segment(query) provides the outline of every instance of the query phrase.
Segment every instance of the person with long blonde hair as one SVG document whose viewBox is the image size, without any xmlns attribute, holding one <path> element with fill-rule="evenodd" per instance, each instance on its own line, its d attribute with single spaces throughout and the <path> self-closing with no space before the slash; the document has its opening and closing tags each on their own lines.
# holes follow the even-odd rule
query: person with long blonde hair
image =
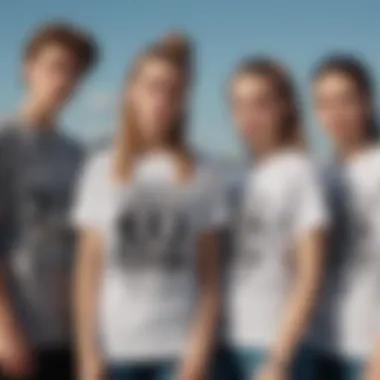
<svg viewBox="0 0 380 380">
<path fill-rule="evenodd" d="M 94 380 L 106 375 L 111 379 L 179 379 L 186 380 L 207 379 L 219 316 L 219 263 L 218 230 L 225 220 L 223 196 L 213 171 L 200 162 L 190 147 L 186 129 L 188 120 L 189 94 L 194 72 L 192 54 L 193 46 L 187 37 L 179 33 L 174 33 L 151 45 L 139 55 L 127 79 L 123 100 L 121 127 L 114 146 L 110 151 L 100 153 L 91 159 L 80 183 L 74 218 L 81 231 L 81 245 L 78 258 L 75 288 L 79 380 Z"/>
<path fill-rule="evenodd" d="M 234 226 L 235 243 L 228 277 L 226 317 L 227 332 L 225 346 L 221 351 L 218 369 L 218 379 L 241 379 L 280 380 L 298 378 L 306 380 L 300 360 L 299 352 L 314 309 L 321 280 L 324 237 L 328 222 L 328 217 L 318 178 L 306 149 L 302 133 L 301 116 L 296 93 L 291 76 L 281 63 L 266 57 L 254 57 L 242 62 L 234 72 L 230 89 L 232 109 L 238 131 L 246 145 L 252 162 L 238 192 Z"/>
</svg>

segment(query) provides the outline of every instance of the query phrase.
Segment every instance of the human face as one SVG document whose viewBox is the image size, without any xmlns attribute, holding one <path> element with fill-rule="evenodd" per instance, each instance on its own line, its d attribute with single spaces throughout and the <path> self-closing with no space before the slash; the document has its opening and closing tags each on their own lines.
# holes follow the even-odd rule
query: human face
<svg viewBox="0 0 380 380">
<path fill-rule="evenodd" d="M 367 124 L 371 113 L 368 99 L 360 92 L 356 82 L 350 77 L 344 73 L 336 71 L 325 74 L 316 80 L 313 87 L 314 103 L 317 117 L 320 123 L 334 143 L 340 145 L 351 144 L 364 138 L 367 132 Z"/>
<path fill-rule="evenodd" d="M 139 132 L 144 140 L 149 144 L 161 144 L 165 142 L 175 126 L 175 121 L 180 119 L 186 110 L 187 105 L 186 96 L 186 88 L 182 73 L 171 63 L 162 59 L 152 59 L 142 63 L 132 87 L 132 104 L 138 127 L 141 128 Z"/>
<path fill-rule="evenodd" d="M 30 96 L 35 102 L 48 110 L 56 111 L 62 108 L 75 91 L 80 80 L 81 72 L 79 69 L 78 60 L 71 51 L 60 45 L 52 43 L 43 47 L 32 57 L 25 63 L 25 74 Z"/>
<path fill-rule="evenodd" d="M 244 141 L 248 143 L 253 150 L 259 152 L 267 149 L 278 142 L 286 110 L 284 103 L 278 94 L 272 80 L 264 75 L 240 74 L 234 80 L 232 86 L 232 107 L 235 123 L 238 128 L 238 132 Z"/>
</svg>

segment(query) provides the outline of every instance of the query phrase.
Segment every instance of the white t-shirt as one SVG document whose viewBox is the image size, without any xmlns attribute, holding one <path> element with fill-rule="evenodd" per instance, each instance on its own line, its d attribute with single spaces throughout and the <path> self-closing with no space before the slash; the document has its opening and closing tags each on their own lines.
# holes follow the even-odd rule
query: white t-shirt
<svg viewBox="0 0 380 380">
<path fill-rule="evenodd" d="M 297 239 L 311 231 L 327 226 L 328 218 L 320 186 L 309 159 L 304 154 L 294 151 L 283 151 L 255 166 L 248 175 L 241 192 L 241 200 L 235 224 L 236 244 L 233 256 L 228 295 L 228 339 L 231 344 L 240 347 L 250 347 L 267 348 L 273 345 L 282 321 L 283 312 L 288 300 L 295 274 L 295 246 Z"/>
<path fill-rule="evenodd" d="M 360 153 L 349 162 L 345 164 L 330 165 L 329 170 L 325 171 L 325 182 L 333 220 L 332 240 L 328 256 L 328 268 L 324 288 L 316 318 L 316 322 L 311 334 L 311 341 L 324 350 L 340 355 L 351 357 L 367 357 L 373 347 L 374 340 L 377 336 L 379 321 L 379 307 L 380 273 L 379 269 L 380 249 L 380 151 L 379 147 L 371 147 Z"/>
<path fill-rule="evenodd" d="M 89 164 L 79 189 L 78 199 L 74 215 L 75 224 L 81 227 L 95 228 L 102 233 L 106 259 L 99 305 L 99 328 L 101 341 L 108 359 L 112 361 L 135 360 L 139 361 L 172 358 L 180 355 L 187 341 L 197 295 L 197 282 L 195 264 L 197 239 L 202 230 L 218 228 L 226 220 L 222 190 L 218 184 L 213 171 L 201 164 L 197 165 L 196 174 L 189 184 L 179 184 L 176 178 L 177 169 L 172 159 L 164 155 L 148 157 L 137 166 L 133 180 L 118 187 L 112 179 L 112 154 L 107 152 L 93 158 Z"/>
</svg>

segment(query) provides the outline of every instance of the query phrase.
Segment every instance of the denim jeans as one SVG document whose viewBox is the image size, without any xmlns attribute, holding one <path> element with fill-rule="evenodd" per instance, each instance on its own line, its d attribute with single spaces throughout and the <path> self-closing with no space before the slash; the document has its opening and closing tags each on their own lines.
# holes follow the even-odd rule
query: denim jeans
<svg viewBox="0 0 380 380">
<path fill-rule="evenodd" d="M 109 367 L 109 380 L 175 380 L 177 372 L 177 364 L 173 361 L 166 361 L 162 362 L 156 362 L 140 364 L 134 363 L 125 363 L 111 364 Z"/>
<path fill-rule="evenodd" d="M 257 373 L 264 364 L 268 356 L 268 350 L 255 348 L 234 348 L 225 346 L 220 348 L 216 358 L 213 380 L 252 380 L 253 376 Z M 331 380 L 324 377 L 321 378 L 315 377 L 315 357 L 307 347 L 301 346 L 290 369 L 290 380 Z M 331 379 L 340 380 L 340 379 L 331 378 Z"/>
<path fill-rule="evenodd" d="M 308 372 L 308 377 L 303 377 L 298 380 L 361 380 L 363 375 L 365 364 L 364 360 L 352 358 L 342 357 L 331 355 L 309 347 L 304 350 L 302 359 L 301 360 L 303 366 Z"/>
</svg>

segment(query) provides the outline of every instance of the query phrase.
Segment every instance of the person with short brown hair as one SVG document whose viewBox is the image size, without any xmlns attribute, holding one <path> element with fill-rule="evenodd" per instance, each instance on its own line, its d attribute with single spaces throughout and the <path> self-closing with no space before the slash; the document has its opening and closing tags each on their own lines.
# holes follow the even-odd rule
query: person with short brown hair
<svg viewBox="0 0 380 380">
<path fill-rule="evenodd" d="M 87 72 L 97 63 L 98 57 L 98 51 L 97 46 L 92 37 L 71 24 L 63 23 L 50 23 L 40 27 L 27 42 L 24 52 L 24 58 L 26 62 L 35 58 L 46 48 L 53 46 L 58 46 L 71 53 L 79 74 L 84 74 Z"/>
<path fill-rule="evenodd" d="M 83 148 L 59 129 L 59 116 L 76 91 L 78 85 L 95 65 L 98 59 L 98 49 L 92 37 L 77 27 L 67 23 L 50 23 L 39 28 L 27 42 L 24 52 L 23 67 L 26 98 L 17 115 L 2 123 L 0 135 L 0 242 L 2 274 L 0 278 L 0 370 L 1 378 L 65 380 L 71 379 L 72 360 L 70 330 L 70 288 L 71 266 L 75 245 L 75 235 L 70 225 L 68 215 L 71 204 L 72 188 L 82 161 Z"/>
</svg>

